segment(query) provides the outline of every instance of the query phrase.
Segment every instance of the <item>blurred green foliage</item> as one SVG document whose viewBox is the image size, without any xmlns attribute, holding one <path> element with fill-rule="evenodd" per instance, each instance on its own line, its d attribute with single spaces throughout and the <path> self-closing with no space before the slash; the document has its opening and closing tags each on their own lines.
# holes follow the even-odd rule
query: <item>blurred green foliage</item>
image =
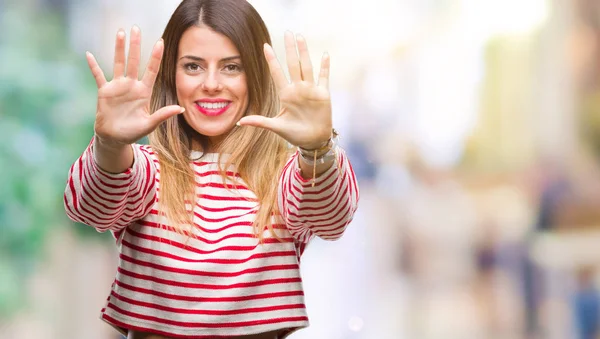
<svg viewBox="0 0 600 339">
<path fill-rule="evenodd" d="M 50 8 L 28 6 L 26 2 L 14 2 L 10 5 L 0 3 L 0 37 L 0 163 L 0 297 L 0 319 L 9 317 L 21 307 L 27 307 L 25 280 L 37 265 L 43 264 L 42 256 L 45 240 L 50 233 L 62 227 L 75 227 L 81 235 L 98 236 L 92 228 L 75 225 L 66 218 L 63 206 L 63 194 L 69 167 L 86 146 L 92 134 L 96 92 L 94 82 L 87 67 L 83 53 L 76 53 L 69 48 L 67 25 L 64 14 Z"/>
</svg>

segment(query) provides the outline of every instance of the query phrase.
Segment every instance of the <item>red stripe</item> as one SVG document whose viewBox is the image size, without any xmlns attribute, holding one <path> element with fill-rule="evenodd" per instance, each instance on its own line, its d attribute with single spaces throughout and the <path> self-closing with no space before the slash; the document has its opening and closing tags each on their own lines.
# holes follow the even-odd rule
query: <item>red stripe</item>
<svg viewBox="0 0 600 339">
<path fill-rule="evenodd" d="M 214 164 L 218 164 L 218 162 L 199 161 L 192 161 L 193 164 L 200 167 L 206 166 Z"/>
<path fill-rule="evenodd" d="M 308 317 L 295 317 L 277 318 L 271 319 L 232 323 L 217 323 L 213 324 L 209 323 L 187 323 L 161 319 L 156 317 L 149 316 L 123 310 L 112 304 L 109 304 L 108 307 L 123 315 L 139 319 L 170 325 L 185 327 L 197 327 L 214 328 L 225 327 L 232 328 L 250 326 L 264 325 L 291 322 L 308 321 Z M 112 323 L 123 328 L 140 330 L 176 338 L 197 338 L 201 339 L 220 338 L 228 338 L 235 337 L 235 335 L 225 336 L 208 335 L 206 336 L 196 334 L 192 335 L 182 335 L 151 329 L 134 326 L 118 321 L 104 313 L 103 318 Z"/>
<path fill-rule="evenodd" d="M 90 205 L 84 200 L 79 202 L 79 208 L 77 212 L 82 218 L 87 218 L 85 219 L 94 220 L 92 224 L 97 225 L 104 225 L 107 227 L 113 223 L 114 223 L 118 216 L 114 216 L 110 218 L 103 218 L 101 217 L 97 214 L 89 210 L 82 205 L 82 203 L 84 203 L 88 206 Z M 101 210 L 98 213 L 102 214 Z"/>
<path fill-rule="evenodd" d="M 87 171 L 97 175 L 94 175 L 97 179 L 103 186 L 108 187 L 114 189 L 120 189 L 129 187 L 130 182 L 124 183 L 120 185 L 114 184 L 110 184 L 103 180 L 101 176 L 97 174 L 103 174 L 103 170 L 97 165 L 93 159 L 93 156 L 88 156 L 85 163 Z M 123 173 L 117 175 L 127 175 L 128 182 L 131 178 L 131 170 L 127 168 L 127 171 Z M 104 177 L 112 181 L 113 179 L 108 176 L 108 173 L 104 173 Z M 119 178 L 118 181 L 126 181 L 121 178 Z"/>
<path fill-rule="evenodd" d="M 87 206 L 95 210 L 100 214 L 109 215 L 111 211 L 115 217 L 111 218 L 104 218 L 89 211 L 88 213 L 94 214 L 97 219 L 114 222 L 118 215 L 123 215 L 130 220 L 141 218 L 144 215 L 138 215 L 140 208 L 147 197 L 140 193 L 142 184 L 141 182 L 132 190 L 128 192 L 117 193 L 124 196 L 120 201 L 110 200 L 98 195 L 94 190 L 90 191 L 86 187 L 96 186 L 94 180 L 88 180 L 84 174 L 83 182 L 88 184 L 81 185 L 83 192 L 88 199 L 103 209 L 103 211 L 88 201 L 85 201 Z M 97 200 L 94 197 L 110 202 L 114 203 L 119 206 L 109 206 Z M 138 195 L 138 198 L 134 200 L 132 198 Z M 104 192 L 101 188 L 96 188 L 101 191 Z M 130 215 L 124 211 L 131 212 Z M 128 202 L 127 199 L 131 199 Z"/>
<path fill-rule="evenodd" d="M 298 198 L 294 193 L 290 192 L 288 193 L 295 198 L 296 198 L 296 200 L 302 203 L 322 203 L 326 201 L 331 198 L 331 196 L 327 196 L 316 199 L 310 199 L 304 198 L 304 193 L 303 196 L 300 198 Z M 322 207 L 323 208 L 328 204 L 326 203 L 324 203 Z"/>
<path fill-rule="evenodd" d="M 342 181 L 342 185 L 339 185 L 336 190 L 325 196 L 318 199 L 308 199 L 304 198 L 305 194 L 305 192 L 300 192 L 302 196 L 298 197 L 293 191 L 288 191 L 288 195 L 295 198 L 295 200 L 299 202 L 299 203 L 303 203 L 322 202 L 331 199 L 332 200 L 331 201 L 321 204 L 323 208 L 324 207 L 330 205 L 334 201 L 340 196 L 343 190 L 342 188 L 345 180 L 347 176 L 345 176 Z M 332 199 L 331 198 L 334 196 L 336 197 Z"/>
<path fill-rule="evenodd" d="M 233 215 L 221 218 L 209 218 L 205 217 L 197 212 L 194 212 L 194 215 L 198 218 L 204 221 L 213 223 L 217 222 L 221 222 L 246 216 L 252 214 L 256 214 L 257 210 L 252 210 L 240 215 Z"/>
<path fill-rule="evenodd" d="M 347 225 L 348 221 L 348 216 L 350 215 L 350 211 L 347 210 L 341 217 L 330 223 L 324 224 L 312 224 L 311 222 L 311 229 L 316 233 L 322 230 L 323 231 L 331 231 Z"/>
<path fill-rule="evenodd" d="M 151 167 L 152 165 L 147 157 L 145 157 L 146 161 L 146 187 L 141 197 L 145 200 L 147 198 L 151 191 L 153 191 L 152 198 L 152 204 L 148 203 L 145 208 L 143 214 L 147 215 L 149 211 L 149 207 L 153 205 L 156 200 L 156 173 L 151 178 L 151 172 L 152 174 Z"/>
<path fill-rule="evenodd" d="M 320 204 L 316 206 L 307 206 L 302 203 L 306 203 L 306 200 L 302 200 L 294 195 L 295 194 L 288 194 L 288 196 L 286 196 L 288 204 L 293 207 L 297 210 L 300 211 L 300 210 L 305 211 L 321 211 L 327 207 L 325 206 L 327 206 L 335 201 L 341 193 L 338 190 L 335 197 L 327 197 L 327 199 L 332 199 L 329 202 Z M 292 196 L 293 197 L 295 201 L 299 203 L 298 205 L 292 200 Z"/>
<path fill-rule="evenodd" d="M 158 154 L 154 152 L 150 145 L 139 145 L 138 143 L 138 149 L 147 155 L 147 157 L 153 161 L 159 162 L 158 161 Z"/>
<path fill-rule="evenodd" d="M 348 212 L 334 223 L 325 225 L 311 225 L 311 230 L 315 233 L 319 235 L 325 235 L 342 230 L 342 232 L 349 223 L 352 219 L 348 217 Z"/>
<path fill-rule="evenodd" d="M 239 226 L 252 226 L 252 222 L 248 221 L 243 221 L 241 222 L 231 223 L 217 229 L 211 229 L 205 228 L 195 223 L 194 226 L 198 229 L 204 232 L 211 233 L 218 233 L 229 228 Z M 150 227 L 166 229 L 171 231 L 176 232 L 172 226 L 161 225 L 157 223 L 144 220 L 140 220 L 138 223 L 143 226 L 148 226 Z M 154 208 L 150 213 L 158 216 L 158 211 L 157 212 Z"/>
<path fill-rule="evenodd" d="M 122 208 L 127 198 L 127 192 L 118 193 L 123 197 L 120 201 L 112 200 L 108 199 L 98 194 L 96 190 L 103 191 L 98 188 L 92 186 L 96 186 L 93 180 L 88 180 L 88 176 L 84 174 L 84 177 L 79 179 L 83 183 L 81 187 L 82 195 L 86 201 L 88 206 L 96 210 L 100 213 L 110 214 L 106 211 L 109 211 Z M 97 200 L 97 198 L 114 205 L 115 206 L 109 206 Z M 99 206 L 93 206 L 92 202 L 94 203 Z M 100 208 L 105 210 L 98 209 Z"/>
<path fill-rule="evenodd" d="M 326 210 L 321 213 L 312 214 L 306 213 L 296 214 L 292 212 L 288 212 L 289 216 L 292 216 L 298 218 L 305 218 L 305 221 L 317 221 L 315 220 L 308 220 L 308 218 L 318 217 L 322 217 L 329 214 L 332 214 L 333 212 L 341 210 L 340 205 L 344 199 L 335 199 L 331 202 L 333 203 L 333 201 L 337 201 L 336 205 L 334 206 L 330 209 Z M 345 200 L 344 204 L 349 204 L 350 202 L 349 200 Z M 299 208 L 295 206 L 297 211 L 301 211 Z"/>
<path fill-rule="evenodd" d="M 204 263 L 227 264 L 240 264 L 245 263 L 254 259 L 277 257 L 281 257 L 292 256 L 296 254 L 292 251 L 276 251 L 264 253 L 256 253 L 246 258 L 242 259 L 192 259 L 174 255 L 167 252 L 150 249 L 135 245 L 123 239 L 122 244 L 131 249 L 140 252 L 163 257 L 172 259 L 184 262 L 197 263 Z"/>
<path fill-rule="evenodd" d="M 301 185 L 304 190 L 302 190 L 295 185 L 292 185 L 292 188 L 299 193 L 301 193 L 305 195 L 319 195 L 324 193 L 332 189 L 338 182 L 338 180 L 331 180 L 331 182 L 325 187 L 319 190 L 315 190 L 321 187 L 319 186 L 322 185 L 329 179 L 319 182 L 316 183 L 314 188 L 310 186 Z"/>
<path fill-rule="evenodd" d="M 219 196 L 204 194 L 198 194 L 197 197 L 201 199 L 204 199 L 218 201 L 240 201 L 257 202 L 258 200 L 254 198 L 242 197 L 233 197 Z"/>
<path fill-rule="evenodd" d="M 300 182 L 303 187 L 308 188 L 312 188 L 312 180 L 310 179 L 304 179 L 301 175 L 299 171 L 294 171 L 294 175 L 298 182 Z M 328 174 L 325 178 L 321 179 L 321 177 L 317 178 L 316 177 L 315 187 L 318 187 L 329 180 L 334 175 L 337 173 L 337 170 L 332 170 L 332 172 Z"/>
<path fill-rule="evenodd" d="M 129 175 L 131 171 L 132 170 L 128 169 L 124 172 L 113 175 L 120 175 L 117 177 L 112 177 L 108 175 L 114 173 L 109 173 L 104 171 L 99 168 L 98 167 L 97 172 L 97 173 L 108 180 L 115 181 L 124 181 L 129 180 Z"/>
<path fill-rule="evenodd" d="M 112 184 L 108 183 L 99 176 L 95 176 L 101 184 L 106 187 L 113 189 L 121 189 L 126 188 L 130 186 L 130 182 L 125 183 L 121 185 Z M 91 164 L 87 163 L 93 167 L 93 172 L 96 173 L 101 173 L 101 169 L 98 168 L 96 164 Z M 127 179 L 131 180 L 131 175 Z M 94 160 L 90 160 L 88 161 L 92 161 Z M 129 174 L 131 173 L 126 173 Z"/>
<path fill-rule="evenodd" d="M 238 302 L 276 298 L 300 296 L 304 296 L 303 290 L 291 291 L 276 292 L 257 294 L 244 296 L 226 297 L 209 297 L 187 296 L 161 292 L 154 289 L 150 289 L 134 286 L 117 280 L 116 284 L 121 287 L 131 291 L 159 297 L 172 300 L 191 302 L 213 303 L 230 302 Z"/>
<path fill-rule="evenodd" d="M 194 227 L 199 230 L 203 232 L 210 233 L 219 233 L 223 231 L 232 227 L 244 226 L 247 227 L 252 227 L 252 223 L 249 221 L 238 222 L 229 224 L 217 229 L 211 229 L 205 228 L 198 224 L 194 222 Z M 147 221 L 142 219 L 136 222 L 140 225 L 156 228 L 163 229 L 179 234 L 172 226 L 160 225 L 159 223 Z M 281 224 L 276 224 L 272 226 L 275 229 L 286 229 L 285 225 Z M 185 236 L 196 236 L 188 233 L 190 232 L 185 232 Z M 150 213 L 157 214 L 155 210 Z"/>
<path fill-rule="evenodd" d="M 243 190 L 248 190 L 250 189 L 243 185 L 226 184 L 228 185 L 226 185 L 221 183 L 210 182 L 206 183 L 196 183 L 196 186 L 201 188 L 205 188 L 207 187 L 211 188 L 228 189 L 232 190 L 236 189 Z"/>
<path fill-rule="evenodd" d="M 155 236 L 142 233 L 135 231 L 130 228 L 128 228 L 127 232 L 139 238 L 157 241 L 163 243 L 168 240 L 168 243 L 177 247 L 184 248 L 188 249 L 190 247 L 179 242 L 170 239 L 160 238 Z M 193 235 L 187 235 L 194 237 L 192 238 L 197 240 L 207 244 L 217 244 L 224 240 L 231 238 L 256 238 L 253 234 L 245 233 L 239 233 L 227 235 L 217 240 L 209 240 L 199 236 Z M 169 227 L 171 231 L 175 232 L 173 228 Z"/>
<path fill-rule="evenodd" d="M 287 201 L 285 193 L 286 193 L 285 187 L 286 181 L 287 176 L 289 171 L 288 171 L 291 165 L 294 158 L 292 156 L 292 161 L 290 161 L 285 165 L 281 175 L 279 179 L 278 187 L 279 195 L 278 202 L 281 206 L 278 206 L 281 212 L 284 219 L 287 218 Z"/>
<path fill-rule="evenodd" d="M 110 191 L 105 190 L 104 187 L 99 187 L 105 185 L 102 180 L 98 179 L 99 185 L 97 185 L 97 181 L 93 180 L 96 175 L 94 175 L 98 172 L 93 170 L 95 169 L 90 169 L 89 166 L 85 166 L 82 171 L 79 178 L 83 188 L 85 189 L 88 185 L 98 196 L 102 195 L 107 196 L 122 197 L 128 190 L 123 190 L 118 192 Z M 119 200 L 111 200 L 106 197 L 103 197 L 106 201 L 117 204 L 121 203 L 124 199 L 123 197 Z M 92 179 L 87 181 L 86 178 Z M 92 188 L 90 184 L 94 184 Z M 130 186 L 128 184 L 126 187 Z M 103 193 L 99 194 L 98 192 Z"/>
<path fill-rule="evenodd" d="M 236 272 L 213 272 L 196 270 L 184 269 L 148 262 L 130 257 L 122 253 L 118 256 L 121 259 L 137 265 L 143 266 L 167 272 L 199 276 L 220 277 L 237 277 L 243 275 L 270 271 L 283 270 L 291 270 L 299 268 L 297 264 L 276 265 L 272 265 L 250 268 Z"/>
<path fill-rule="evenodd" d="M 351 174 L 352 186 L 354 190 L 356 198 L 356 201 L 358 201 L 360 197 L 360 194 L 358 189 L 358 185 L 354 170 L 349 162 L 346 163 L 347 169 Z"/>
<path fill-rule="evenodd" d="M 289 278 L 279 278 L 240 283 L 222 285 L 195 283 L 185 282 L 165 279 L 154 276 L 146 275 L 129 271 L 119 266 L 118 271 L 121 274 L 137 279 L 149 281 L 166 285 L 175 286 L 183 288 L 198 289 L 203 289 L 224 290 L 240 288 L 249 288 L 269 285 L 297 283 L 301 282 L 301 277 Z"/>
<path fill-rule="evenodd" d="M 68 212 L 71 212 L 75 216 L 75 212 L 78 208 L 78 203 L 76 193 L 74 186 L 72 174 L 73 169 L 73 165 L 70 171 L 68 180 L 67 185 L 68 189 L 65 190 L 65 192 L 63 196 L 64 202 L 64 204 L 67 208 Z M 69 200 L 67 196 L 67 195 L 69 191 L 71 195 L 71 199 Z M 72 203 L 73 209 L 71 209 L 71 205 Z M 71 203 L 69 203 L 70 200 Z"/>
<path fill-rule="evenodd" d="M 97 173 L 108 180 L 115 181 L 124 181 L 129 180 L 129 176 L 131 172 L 131 168 L 127 168 L 124 172 L 118 173 L 110 173 L 103 170 L 98 166 L 92 158 L 94 168 L 95 168 Z M 91 158 L 94 155 L 90 155 Z"/>
<path fill-rule="evenodd" d="M 142 307 L 179 314 L 208 315 L 222 316 L 266 312 L 295 309 L 305 309 L 305 304 L 290 304 L 278 305 L 263 307 L 245 308 L 226 310 L 213 310 L 191 309 L 170 307 L 154 303 L 151 303 L 133 299 L 120 295 L 112 290 L 111 295 L 117 299 L 125 303 Z"/>
<path fill-rule="evenodd" d="M 99 191 L 108 196 L 138 196 L 142 191 L 143 181 L 139 174 L 137 175 L 130 171 L 129 183 L 120 188 L 125 188 L 124 190 L 117 192 L 112 191 L 114 188 L 100 179 L 97 174 L 100 173 L 94 164 L 90 170 L 89 166 L 91 164 L 87 164 L 88 166 L 85 167 L 86 171 L 84 171 L 84 176 L 89 178 L 95 189 L 91 190 L 101 199 L 112 203 L 119 204 L 123 202 L 124 198 L 117 200 L 111 200 L 95 191 Z"/>
<path fill-rule="evenodd" d="M 334 210 L 329 212 L 328 214 L 332 214 L 328 217 L 319 219 L 310 219 L 305 215 L 296 215 L 290 212 L 290 216 L 294 216 L 294 218 L 288 218 L 288 222 L 291 224 L 299 224 L 297 223 L 306 224 L 316 224 L 330 221 L 341 213 L 348 210 L 349 208 L 350 201 L 345 199 L 341 199 L 343 200 L 339 200 Z M 344 200 L 344 206 L 339 206 L 340 202 Z"/>
<path fill-rule="evenodd" d="M 124 228 L 117 231 L 114 231 L 113 234 L 116 241 L 118 242 L 118 241 L 120 237 L 124 231 L 125 230 Z"/>
<path fill-rule="evenodd" d="M 346 229 L 342 229 L 342 230 L 332 233 L 325 233 L 317 235 L 322 239 L 327 240 L 336 240 L 340 238 L 343 234 L 345 230 Z"/>
<path fill-rule="evenodd" d="M 94 205 L 89 201 L 96 202 L 88 195 L 86 197 L 87 199 L 83 198 L 80 201 L 79 209 L 80 213 L 84 212 L 92 217 L 95 223 L 109 225 L 117 221 L 118 217 L 125 213 L 122 211 L 126 208 L 125 204 L 111 208 L 107 208 L 103 210 Z M 106 217 L 101 217 L 100 215 L 108 216 Z M 91 209 L 87 209 L 84 205 L 90 208 Z"/>
<path fill-rule="evenodd" d="M 214 208 L 201 205 L 197 202 L 195 205 L 200 208 L 206 211 L 211 212 L 221 212 L 233 210 L 248 210 L 256 208 L 254 207 L 234 206 L 225 207 L 221 208 Z"/>
<path fill-rule="evenodd" d="M 213 170 L 211 170 L 200 172 L 194 170 L 195 174 L 200 177 L 205 177 L 211 175 L 217 175 L 221 176 L 222 175 L 219 171 Z M 228 177 L 236 177 L 240 178 L 240 174 L 236 172 L 228 171 L 225 172 Z"/>
</svg>

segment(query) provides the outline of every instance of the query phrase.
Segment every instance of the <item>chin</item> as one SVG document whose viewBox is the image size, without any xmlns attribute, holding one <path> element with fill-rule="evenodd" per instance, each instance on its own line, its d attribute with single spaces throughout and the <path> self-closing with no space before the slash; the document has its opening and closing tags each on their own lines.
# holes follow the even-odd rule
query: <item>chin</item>
<svg viewBox="0 0 600 339">
<path fill-rule="evenodd" d="M 207 120 L 200 117 L 196 117 L 192 119 L 185 117 L 185 121 L 193 130 L 201 135 L 211 138 L 220 137 L 224 136 L 230 132 L 235 126 L 235 121 L 229 118 L 216 120 L 214 119 Z"/>
</svg>

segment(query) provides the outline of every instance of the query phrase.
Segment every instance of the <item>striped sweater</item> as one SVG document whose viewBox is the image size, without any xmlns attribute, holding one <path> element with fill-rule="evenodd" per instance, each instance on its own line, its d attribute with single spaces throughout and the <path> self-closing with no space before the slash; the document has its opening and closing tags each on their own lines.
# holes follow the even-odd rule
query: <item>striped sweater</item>
<svg viewBox="0 0 600 339">
<path fill-rule="evenodd" d="M 226 189 L 235 183 L 230 177 L 239 176 L 233 166 L 227 169 L 230 178 L 224 183 L 218 171 L 218 154 L 206 154 L 198 160 L 190 160 L 196 179 L 196 198 L 193 214 L 195 236 L 187 240 L 173 230 L 168 220 L 158 214 L 158 197 L 160 181 L 158 158 L 149 146 L 134 144 L 134 165 L 121 174 L 110 174 L 100 169 L 93 159 L 92 143 L 70 169 L 64 199 L 66 213 L 74 221 L 90 225 L 100 232 L 111 231 L 115 237 L 119 256 L 118 270 L 105 306 L 100 313 L 102 319 L 125 334 L 128 329 L 154 333 L 175 338 L 224 338 L 280 330 L 285 334 L 309 325 L 299 267 L 301 253 L 314 236 L 329 240 L 338 240 L 351 220 L 356 209 L 359 195 L 356 179 L 351 166 L 343 151 L 338 149 L 337 163 L 318 178 L 314 187 L 301 177 L 296 153 L 289 159 L 278 182 L 278 205 L 282 215 L 275 219 L 274 231 L 281 241 L 265 231 L 263 245 L 253 234 L 252 224 L 258 205 L 257 197 L 238 179 L 235 189 Z M 198 152 L 193 152 L 191 159 L 197 159 Z"/>
</svg>

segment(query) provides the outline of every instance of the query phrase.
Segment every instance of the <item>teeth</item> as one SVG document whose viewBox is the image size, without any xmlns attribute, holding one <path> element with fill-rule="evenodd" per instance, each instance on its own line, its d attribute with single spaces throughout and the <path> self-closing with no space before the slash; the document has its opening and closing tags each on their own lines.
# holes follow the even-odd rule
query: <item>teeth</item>
<svg viewBox="0 0 600 339">
<path fill-rule="evenodd" d="M 200 106 L 205 109 L 221 109 L 227 106 L 228 104 L 227 102 L 211 103 L 206 103 L 198 102 L 199 106 Z"/>
</svg>

